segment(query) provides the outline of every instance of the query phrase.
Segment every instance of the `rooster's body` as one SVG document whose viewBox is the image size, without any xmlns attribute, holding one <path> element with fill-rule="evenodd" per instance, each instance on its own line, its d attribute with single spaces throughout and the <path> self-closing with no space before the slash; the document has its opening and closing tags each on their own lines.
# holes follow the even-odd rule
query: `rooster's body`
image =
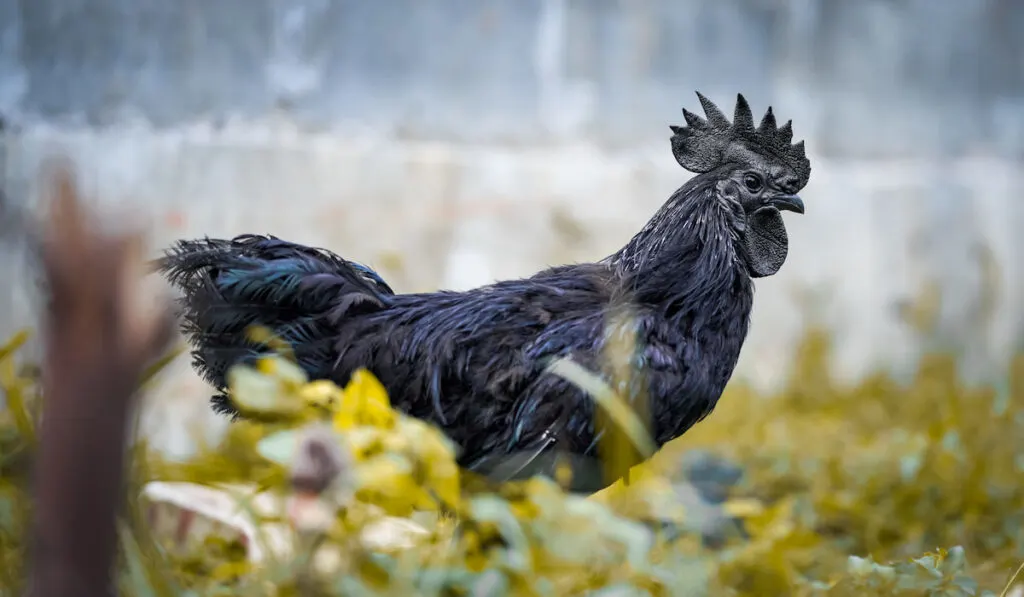
<svg viewBox="0 0 1024 597">
<path fill-rule="evenodd" d="M 701 173 L 678 190 L 640 233 L 617 253 L 598 263 L 554 267 L 522 280 L 506 281 L 464 292 L 397 294 L 371 269 L 324 251 L 265 236 L 246 235 L 229 240 L 182 241 L 162 259 L 161 269 L 184 293 L 184 320 L 195 346 L 195 365 L 221 393 L 212 399 L 217 410 L 235 413 L 226 390 L 226 372 L 232 365 L 253 359 L 264 349 L 250 341 L 245 331 L 254 324 L 267 327 L 292 346 L 297 360 L 310 376 L 344 384 L 355 369 L 366 367 L 382 381 L 397 409 L 439 425 L 461 448 L 461 464 L 477 471 L 511 478 L 549 470 L 553 453 L 567 453 L 577 458 L 576 490 L 595 491 L 611 481 L 588 468 L 603 430 L 595 423 L 595 404 L 584 391 L 546 370 L 553 358 L 566 357 L 608 378 L 610 365 L 603 358 L 613 314 L 629 313 L 638 344 L 631 364 L 644 388 L 653 438 L 658 446 L 677 437 L 711 412 L 731 375 L 747 332 L 753 297 L 753 277 L 773 274 L 785 257 L 785 232 L 776 207 L 803 210 L 793 193 L 805 184 L 809 171 L 801 145 L 789 146 L 788 125 L 777 130 L 770 110 L 760 128 L 753 129 L 749 108 L 740 96 L 735 126 L 701 95 L 708 122 L 684 111 L 691 128 L 674 128 L 673 149 L 682 166 Z M 764 196 L 752 198 L 751 168 L 764 172 Z M 639 395 L 639 386 L 619 389 L 628 397 Z M 735 161 L 722 160 L 732 150 Z"/>
</svg>

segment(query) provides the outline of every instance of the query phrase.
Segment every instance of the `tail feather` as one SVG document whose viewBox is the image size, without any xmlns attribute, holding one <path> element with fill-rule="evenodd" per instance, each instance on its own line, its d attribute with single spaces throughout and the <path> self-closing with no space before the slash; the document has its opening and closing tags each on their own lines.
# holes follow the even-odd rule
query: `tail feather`
<svg viewBox="0 0 1024 597">
<path fill-rule="evenodd" d="M 179 241 L 156 262 L 156 267 L 181 293 L 182 329 L 193 343 L 193 364 L 206 380 L 223 392 L 212 400 L 216 410 L 234 412 L 224 394 L 227 370 L 236 363 L 247 362 L 266 352 L 267 347 L 252 341 L 247 332 L 254 325 L 265 326 L 291 346 L 298 362 L 312 378 L 328 376 L 336 354 L 334 339 L 345 318 L 387 308 L 395 292 L 370 268 L 344 259 L 328 251 L 287 242 L 271 236 L 243 235 L 230 240 L 210 239 Z"/>
</svg>

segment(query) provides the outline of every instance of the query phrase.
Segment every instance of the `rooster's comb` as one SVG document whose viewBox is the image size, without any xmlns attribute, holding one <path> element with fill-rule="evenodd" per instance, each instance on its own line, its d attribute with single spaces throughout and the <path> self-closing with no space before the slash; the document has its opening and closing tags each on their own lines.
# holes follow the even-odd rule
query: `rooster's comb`
<svg viewBox="0 0 1024 597">
<path fill-rule="evenodd" d="M 673 153 L 680 165 L 691 172 L 700 173 L 711 171 L 726 161 L 730 149 L 744 147 L 772 160 L 776 160 L 791 168 L 798 178 L 800 188 L 806 185 L 810 174 L 810 164 L 805 154 L 804 141 L 792 145 L 792 120 L 779 127 L 770 106 L 760 123 L 755 129 L 750 107 L 742 94 L 738 95 L 732 124 L 718 107 L 701 93 L 696 92 L 706 115 L 706 120 L 687 110 L 682 111 L 688 126 L 670 126 L 674 134 L 671 139 Z"/>
</svg>

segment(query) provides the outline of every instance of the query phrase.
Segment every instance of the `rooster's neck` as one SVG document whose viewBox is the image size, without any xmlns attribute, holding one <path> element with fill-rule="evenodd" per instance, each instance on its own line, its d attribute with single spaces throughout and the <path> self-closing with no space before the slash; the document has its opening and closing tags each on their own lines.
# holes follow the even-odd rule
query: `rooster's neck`
<svg viewBox="0 0 1024 597">
<path fill-rule="evenodd" d="M 748 332 L 753 301 L 753 284 L 742 256 L 738 218 L 742 217 L 739 206 L 723 200 L 716 191 L 712 180 L 705 181 L 698 178 L 681 187 L 646 226 L 620 251 L 608 259 L 632 301 L 658 314 L 668 326 L 660 339 L 662 345 L 674 351 L 674 357 L 686 363 L 687 369 L 705 381 L 687 388 L 678 394 L 687 398 L 659 400 L 652 405 L 655 441 L 660 445 L 681 435 L 694 422 L 692 410 L 711 411 L 732 375 Z"/>
<path fill-rule="evenodd" d="M 681 187 L 630 242 L 608 260 L 627 283 L 634 300 L 650 304 L 673 303 L 684 305 L 730 302 L 740 311 L 748 311 L 752 302 L 753 285 L 738 248 L 740 241 L 736 219 L 742 216 L 735 211 L 739 208 L 719 198 L 713 181 L 696 177 Z"/>
</svg>

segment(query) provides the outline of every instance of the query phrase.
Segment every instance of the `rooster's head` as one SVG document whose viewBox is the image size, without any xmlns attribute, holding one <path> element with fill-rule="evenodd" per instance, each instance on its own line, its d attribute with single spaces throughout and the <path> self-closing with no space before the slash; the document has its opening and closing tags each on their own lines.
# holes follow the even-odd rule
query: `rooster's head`
<svg viewBox="0 0 1024 597">
<path fill-rule="evenodd" d="M 732 124 L 714 103 L 698 92 L 706 119 L 684 109 L 683 114 L 688 126 L 672 126 L 673 135 L 671 141 L 674 157 L 684 168 L 703 177 L 711 177 L 717 180 L 718 198 L 732 203 L 742 215 L 735 222 L 751 277 L 764 277 L 776 273 L 785 261 L 788 251 L 788 237 L 780 211 L 804 212 L 804 203 L 797 194 L 809 181 L 810 165 L 805 153 L 803 140 L 793 145 L 791 120 L 779 128 L 770 106 L 759 125 L 755 127 L 749 104 L 742 95 L 738 95 Z"/>
</svg>

